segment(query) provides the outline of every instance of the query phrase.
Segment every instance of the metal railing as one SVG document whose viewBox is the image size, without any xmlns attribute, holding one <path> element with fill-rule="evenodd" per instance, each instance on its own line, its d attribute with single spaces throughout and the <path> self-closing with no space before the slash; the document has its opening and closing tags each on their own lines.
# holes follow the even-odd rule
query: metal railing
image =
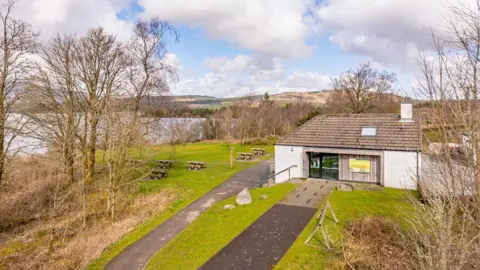
<svg viewBox="0 0 480 270">
<path fill-rule="evenodd" d="M 290 181 L 291 179 L 291 175 L 290 171 L 293 167 L 294 168 L 298 167 L 298 165 L 293 165 L 289 167 L 276 173 L 275 172 L 271 173 L 266 177 L 261 179 L 260 183 L 260 187 L 264 187 L 263 186 L 265 183 L 265 181 L 269 181 L 267 180 L 278 175 L 285 172 L 286 171 L 288 171 L 288 180 L 286 181 Z"/>
</svg>

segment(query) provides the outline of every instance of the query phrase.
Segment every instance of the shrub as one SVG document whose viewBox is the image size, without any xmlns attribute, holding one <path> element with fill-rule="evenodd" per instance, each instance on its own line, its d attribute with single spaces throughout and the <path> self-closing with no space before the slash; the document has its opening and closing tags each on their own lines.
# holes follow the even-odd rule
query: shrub
<svg viewBox="0 0 480 270">
<path fill-rule="evenodd" d="M 401 242 L 401 238 L 394 222 L 385 218 L 375 217 L 374 218 L 368 217 L 348 223 L 345 227 L 343 234 L 345 238 L 344 247 L 343 261 L 334 262 L 335 268 L 368 269 L 410 269 L 409 262 L 409 252 Z"/>
</svg>

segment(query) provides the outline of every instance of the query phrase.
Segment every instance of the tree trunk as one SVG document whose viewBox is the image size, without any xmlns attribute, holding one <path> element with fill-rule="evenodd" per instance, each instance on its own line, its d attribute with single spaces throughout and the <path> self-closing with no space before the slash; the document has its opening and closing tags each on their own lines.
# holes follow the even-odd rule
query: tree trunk
<svg viewBox="0 0 480 270">
<path fill-rule="evenodd" d="M 112 205 L 113 204 L 112 202 L 114 195 L 113 197 L 114 189 L 114 177 L 112 173 L 112 168 L 110 168 L 109 182 L 109 186 L 107 202 L 107 211 L 111 211 Z M 111 167 L 111 165 L 108 166 Z"/>
<path fill-rule="evenodd" d="M 83 179 L 82 188 L 82 211 L 83 221 L 82 228 L 85 229 L 87 225 L 87 203 L 86 194 L 87 190 L 86 187 L 86 178 Z"/>
<path fill-rule="evenodd" d="M 87 180 L 87 183 L 91 183 L 94 174 L 95 164 L 96 145 L 97 141 L 97 132 L 98 120 L 94 112 L 92 115 L 92 119 L 90 120 L 88 149 L 87 158 L 88 162 L 87 163 L 87 168 L 88 172 L 86 180 Z"/>
<path fill-rule="evenodd" d="M 112 221 L 115 221 L 116 215 L 116 189 L 115 186 L 111 195 L 111 208 L 110 206 L 111 213 L 111 217 Z"/>
<path fill-rule="evenodd" d="M 0 91 L 0 184 L 2 184 L 4 179 L 5 159 L 5 113 L 5 109 L 4 105 L 5 99 L 4 94 L 5 96 L 5 83 L 6 77 L 5 70 L 4 71 L 3 69 L 2 79 Z M 5 56 L 7 52 L 8 51 L 4 50 L 4 69 L 5 69 L 7 62 L 6 63 L 7 59 Z"/>
<path fill-rule="evenodd" d="M 72 140 L 68 139 L 67 139 L 65 143 L 64 154 L 64 173 L 67 177 L 68 182 L 73 183 L 75 182 L 74 175 L 74 165 L 73 148 L 73 144 Z"/>
</svg>

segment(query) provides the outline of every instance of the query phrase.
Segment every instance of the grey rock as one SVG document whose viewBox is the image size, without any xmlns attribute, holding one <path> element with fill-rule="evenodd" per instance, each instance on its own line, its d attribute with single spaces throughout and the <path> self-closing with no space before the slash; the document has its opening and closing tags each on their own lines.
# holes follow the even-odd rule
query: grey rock
<svg viewBox="0 0 480 270">
<path fill-rule="evenodd" d="M 235 206 L 230 204 L 228 204 L 224 206 L 224 209 L 230 209 L 230 210 L 235 208 Z"/>
<path fill-rule="evenodd" d="M 238 205 L 242 205 L 249 204 L 253 201 L 252 200 L 249 190 L 246 188 L 244 188 L 236 197 L 236 204 Z"/>
<path fill-rule="evenodd" d="M 268 198 L 267 195 L 263 194 L 260 196 L 261 201 L 262 200 L 264 200 Z"/>
<path fill-rule="evenodd" d="M 353 185 L 349 184 L 340 184 L 337 186 L 337 190 L 346 192 L 350 192 L 354 190 L 354 189 Z"/>
</svg>

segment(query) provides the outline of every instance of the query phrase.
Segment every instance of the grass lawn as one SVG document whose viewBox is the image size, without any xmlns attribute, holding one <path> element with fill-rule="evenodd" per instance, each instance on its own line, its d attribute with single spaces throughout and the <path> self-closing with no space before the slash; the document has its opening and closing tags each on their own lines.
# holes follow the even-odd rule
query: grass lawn
<svg viewBox="0 0 480 270">
<path fill-rule="evenodd" d="M 139 184 L 139 193 L 146 193 L 157 192 L 165 189 L 172 190 L 177 199 L 163 212 L 157 215 L 139 226 L 131 232 L 125 235 L 118 241 L 107 248 L 100 257 L 89 265 L 86 269 L 103 269 L 107 263 L 127 247 L 141 238 L 176 213 L 206 193 L 226 180 L 234 174 L 259 162 L 252 162 L 244 163 L 236 162 L 232 170 L 228 165 L 230 153 L 228 146 L 217 143 L 197 143 L 183 146 L 176 146 L 174 152 L 171 146 L 155 146 L 141 151 L 137 150 L 133 150 L 131 154 L 132 158 L 138 158 L 150 160 L 154 160 L 165 159 L 174 160 L 174 165 L 168 171 L 169 177 L 159 180 L 144 182 Z M 235 145 L 234 155 L 238 152 L 250 152 L 252 148 L 256 148 L 260 147 L 265 148 L 268 154 L 273 154 L 273 146 L 245 146 Z M 207 163 L 207 167 L 199 171 L 191 171 L 187 170 L 187 161 L 202 161 Z M 274 158 L 270 155 L 259 157 L 265 159 Z"/>
<path fill-rule="evenodd" d="M 412 207 L 408 204 L 407 193 L 403 190 L 386 188 L 381 191 L 370 191 L 356 190 L 352 192 L 333 191 L 328 199 L 339 222 L 338 224 L 334 223 L 329 211 L 323 223 L 330 236 L 339 236 L 342 229 L 347 222 L 363 218 L 369 216 L 380 216 L 392 219 L 401 223 L 402 217 Z M 304 242 L 313 231 L 317 224 L 316 218 L 313 218 L 285 255 L 274 269 L 323 269 L 328 266 L 329 258 L 336 255 L 326 250 L 318 250 L 314 248 L 305 246 Z M 323 246 L 323 240 L 321 232 L 317 232 L 309 243 L 319 246 Z"/>
<path fill-rule="evenodd" d="M 233 197 L 217 203 L 205 212 L 171 241 L 152 258 L 147 265 L 145 269 L 196 269 L 202 265 L 207 261 L 250 225 L 285 195 L 291 191 L 295 186 L 294 184 L 283 184 L 268 188 L 259 188 L 251 191 L 253 201 L 250 205 L 238 206 L 231 210 L 224 210 L 225 204 L 235 204 L 235 198 Z M 265 194 L 269 197 L 263 201 L 259 199 L 261 194 Z"/>
</svg>

